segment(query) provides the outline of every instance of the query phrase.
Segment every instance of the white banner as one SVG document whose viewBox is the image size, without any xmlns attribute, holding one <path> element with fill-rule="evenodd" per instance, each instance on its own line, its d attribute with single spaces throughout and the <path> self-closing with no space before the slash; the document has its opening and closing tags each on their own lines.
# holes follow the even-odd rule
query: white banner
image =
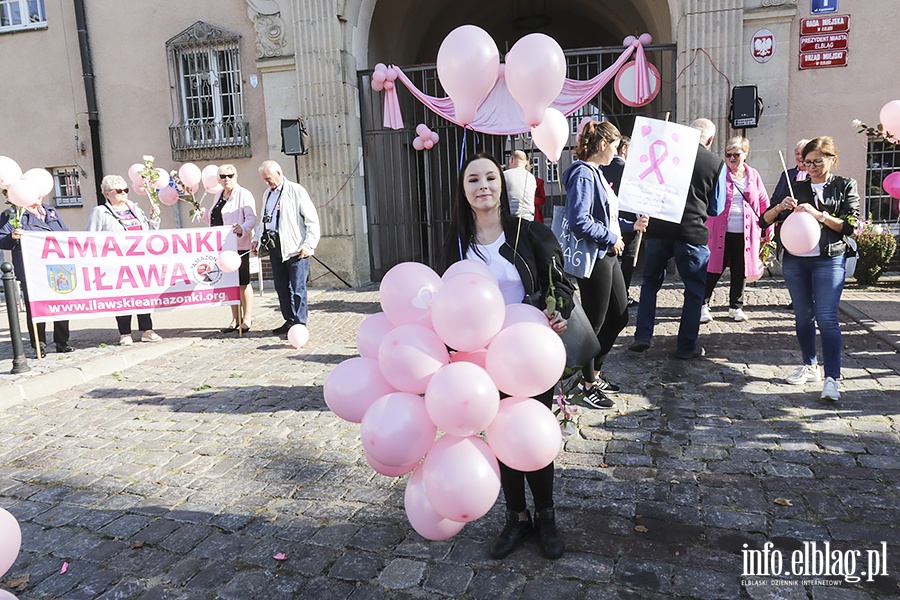
<svg viewBox="0 0 900 600">
<path fill-rule="evenodd" d="M 230 227 L 215 227 L 151 231 L 95 232 L 45 232 L 25 231 L 21 241 L 33 321 L 42 322 L 75 318 L 91 318 L 125 314 L 147 313 L 173 309 L 239 304 L 238 272 L 225 273 L 215 264 L 220 251 L 237 249 L 237 239 Z"/>
<path fill-rule="evenodd" d="M 646 215 L 679 224 L 683 214 L 695 162 L 700 133 L 698 129 L 666 121 L 636 117 L 619 191 L 620 210 Z"/>
</svg>

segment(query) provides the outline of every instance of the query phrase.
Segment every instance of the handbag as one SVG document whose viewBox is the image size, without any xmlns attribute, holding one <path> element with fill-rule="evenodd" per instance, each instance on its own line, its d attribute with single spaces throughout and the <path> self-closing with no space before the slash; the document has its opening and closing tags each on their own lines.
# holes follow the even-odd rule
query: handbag
<svg viewBox="0 0 900 600">
<path fill-rule="evenodd" d="M 551 230 L 556 236 L 562 251 L 564 260 L 563 269 L 566 274 L 579 278 L 589 278 L 599 254 L 599 245 L 594 239 L 583 237 L 578 237 L 569 229 L 565 206 L 554 206 Z"/>
<path fill-rule="evenodd" d="M 566 372 L 579 371 L 601 352 L 601 347 L 596 334 L 579 300 L 573 296 L 574 307 L 567 321 L 567 329 L 560 335 L 566 350 Z"/>
</svg>

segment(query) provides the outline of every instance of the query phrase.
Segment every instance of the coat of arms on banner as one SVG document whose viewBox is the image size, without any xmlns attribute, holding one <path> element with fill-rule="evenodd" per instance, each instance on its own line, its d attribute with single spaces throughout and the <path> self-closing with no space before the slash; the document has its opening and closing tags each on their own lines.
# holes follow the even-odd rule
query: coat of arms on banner
<svg viewBox="0 0 900 600">
<path fill-rule="evenodd" d="M 75 264 L 67 265 L 50 265 L 46 267 L 49 286 L 55 293 L 66 294 L 72 292 L 76 287 L 77 284 Z"/>
</svg>

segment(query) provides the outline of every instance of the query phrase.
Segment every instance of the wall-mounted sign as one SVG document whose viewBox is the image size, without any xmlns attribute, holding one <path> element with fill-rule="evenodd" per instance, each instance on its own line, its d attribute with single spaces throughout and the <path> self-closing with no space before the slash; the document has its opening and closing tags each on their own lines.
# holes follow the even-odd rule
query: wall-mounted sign
<svg viewBox="0 0 900 600">
<path fill-rule="evenodd" d="M 838 0 L 811 0 L 811 6 L 810 13 L 814 14 L 833 13 L 838 11 Z"/>
<path fill-rule="evenodd" d="M 803 36 L 800 39 L 800 52 L 822 52 L 836 50 L 846 50 L 848 47 L 848 33 L 837 33 L 835 34 Z"/>
<path fill-rule="evenodd" d="M 774 54 L 775 46 L 775 36 L 769 29 L 759 29 L 751 39 L 750 48 L 753 59 L 760 63 L 764 63 L 770 60 Z"/>
<path fill-rule="evenodd" d="M 801 19 L 801 24 L 800 35 L 819 35 L 829 33 L 848 32 L 850 15 L 837 15 L 830 17 L 825 17 Z"/>
<path fill-rule="evenodd" d="M 800 69 L 808 69 L 847 66 L 847 50 L 839 50 L 830 52 L 815 52 L 801 53 L 800 58 Z"/>
</svg>

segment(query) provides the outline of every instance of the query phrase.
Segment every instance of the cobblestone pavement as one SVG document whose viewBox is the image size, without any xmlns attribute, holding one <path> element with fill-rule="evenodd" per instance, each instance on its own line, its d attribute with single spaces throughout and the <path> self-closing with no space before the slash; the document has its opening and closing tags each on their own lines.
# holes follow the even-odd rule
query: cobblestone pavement
<svg viewBox="0 0 900 600">
<path fill-rule="evenodd" d="M 501 562 L 486 558 L 486 545 L 502 524 L 502 497 L 489 514 L 444 543 L 423 540 L 410 528 L 403 511 L 404 481 L 376 475 L 364 462 L 357 426 L 337 419 L 324 404 L 321 385 L 333 366 L 355 354 L 355 330 L 364 317 L 377 311 L 377 288 L 318 292 L 312 300 L 311 342 L 299 353 L 263 330 L 281 324 L 273 310 L 259 308 L 253 330 L 243 339 L 219 335 L 196 338 L 129 367 L 99 375 L 71 389 L 11 403 L 0 412 L 0 503 L 22 524 L 23 551 L 0 585 L 23 600 L 68 599 L 496 598 L 773 599 L 855 600 L 897 597 L 900 544 L 900 360 L 894 348 L 856 322 L 844 322 L 844 395 L 837 405 L 821 402 L 816 385 L 789 386 L 781 379 L 799 363 L 785 289 L 776 283 L 748 288 L 748 323 L 727 320 L 724 288 L 716 291 L 712 322 L 701 330 L 707 358 L 688 362 L 668 360 L 678 322 L 680 289 L 668 285 L 661 293 L 656 345 L 641 357 L 624 356 L 633 328 L 626 330 L 607 365 L 610 378 L 624 385 L 616 410 L 581 410 L 579 434 L 568 440 L 557 462 L 557 508 L 568 551 L 559 561 L 546 561 L 532 541 Z M 741 578 L 745 548 L 760 548 L 773 542 L 767 563 L 780 556 L 790 569 L 792 553 L 808 542 L 848 559 L 861 553 L 854 572 L 866 571 L 868 556 L 887 554 L 886 576 L 833 586 L 806 576 L 785 578 L 776 586 L 766 577 Z M 99 348 L 89 361 L 105 365 L 141 348 Z"/>
</svg>

